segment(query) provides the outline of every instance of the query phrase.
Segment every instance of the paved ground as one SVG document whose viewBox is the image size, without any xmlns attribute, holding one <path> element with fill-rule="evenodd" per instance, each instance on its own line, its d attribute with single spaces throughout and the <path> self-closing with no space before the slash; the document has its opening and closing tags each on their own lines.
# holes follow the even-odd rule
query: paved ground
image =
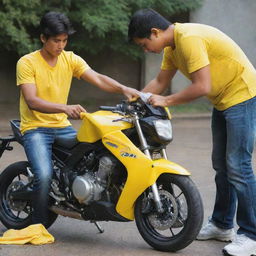
<svg viewBox="0 0 256 256">
<path fill-rule="evenodd" d="M 106 231 L 100 235 L 92 223 L 59 217 L 57 221 L 49 230 L 54 236 L 56 240 L 54 244 L 39 246 L 24 245 L 26 246 L 6 245 L 0 245 L 0 256 L 28 256 L 32 255 L 43 256 L 67 256 L 71 255 L 82 256 L 88 256 L 92 255 L 97 256 L 117 256 L 124 255 L 140 256 L 144 255 L 151 256 L 165 255 L 182 256 L 218 256 L 222 255 L 221 251 L 225 243 L 214 241 L 210 241 L 204 242 L 196 241 L 186 248 L 176 253 L 166 253 L 158 252 L 149 247 L 140 236 L 134 223 L 125 223 L 103 222 L 102 225 Z M 188 169 L 192 174 L 192 178 L 197 185 L 201 193 L 203 199 L 205 211 L 205 222 L 210 214 L 213 204 L 215 189 L 213 178 L 214 173 L 211 167 L 210 157 L 211 151 L 210 122 L 210 118 L 200 118 L 196 117 L 191 119 L 185 118 L 173 118 L 174 136 L 174 140 L 168 148 L 168 153 L 169 159 L 182 165 Z M 12 153 L 7 152 L 0 160 L 0 170 L 10 163 L 24 159 L 24 154 L 18 145 Z M 6 123 L 6 118 L 10 118 L 5 116 L 0 123 L 0 136 L 10 134 L 9 129 Z M 0 234 L 4 232 L 5 228 L 0 223 Z M 74 125 L 78 127 L 77 121 Z M 15 117 L 14 113 L 11 118 Z"/>
</svg>

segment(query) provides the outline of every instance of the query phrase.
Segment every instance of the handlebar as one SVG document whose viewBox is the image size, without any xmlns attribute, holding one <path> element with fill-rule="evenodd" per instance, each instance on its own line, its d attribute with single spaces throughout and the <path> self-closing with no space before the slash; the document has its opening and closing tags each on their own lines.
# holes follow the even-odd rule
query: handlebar
<svg viewBox="0 0 256 256">
<path fill-rule="evenodd" d="M 111 106 L 100 106 L 99 108 L 100 110 L 113 111 L 117 110 L 116 105 L 115 107 Z"/>
<path fill-rule="evenodd" d="M 101 110 L 110 111 L 118 113 L 125 115 L 129 115 L 134 113 L 138 113 L 140 115 L 144 115 L 147 113 L 149 114 L 147 115 L 164 116 L 162 117 L 167 116 L 170 118 L 168 114 L 169 111 L 166 111 L 164 108 L 160 107 L 154 107 L 140 99 L 137 100 L 133 102 L 131 102 L 124 101 L 120 104 L 115 105 L 117 106 L 100 106 L 99 109 Z"/>
</svg>

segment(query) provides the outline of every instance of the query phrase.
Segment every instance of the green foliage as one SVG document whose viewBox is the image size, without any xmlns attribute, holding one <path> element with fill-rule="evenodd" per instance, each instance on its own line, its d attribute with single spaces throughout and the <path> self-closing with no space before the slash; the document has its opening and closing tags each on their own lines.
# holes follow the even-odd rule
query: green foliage
<svg viewBox="0 0 256 256">
<path fill-rule="evenodd" d="M 84 52 L 97 55 L 102 49 L 109 49 L 135 57 L 140 55 L 138 49 L 134 46 L 128 44 L 127 39 L 127 29 L 130 17 L 137 10 L 143 8 L 153 8 L 165 16 L 168 17 L 175 14 L 192 10 L 198 6 L 203 0 L 53 0 L 49 1 L 37 0 L 0 0 L 0 44 L 2 49 L 16 52 L 21 55 L 36 49 L 40 47 L 38 27 L 41 16 L 47 11 L 52 10 L 66 13 L 72 22 L 77 33 L 70 38 L 70 48 L 78 52 Z"/>
</svg>

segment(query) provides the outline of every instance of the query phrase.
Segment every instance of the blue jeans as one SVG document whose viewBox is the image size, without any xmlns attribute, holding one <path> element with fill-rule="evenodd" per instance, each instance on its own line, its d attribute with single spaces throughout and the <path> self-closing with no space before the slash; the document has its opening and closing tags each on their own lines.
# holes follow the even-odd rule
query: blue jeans
<svg viewBox="0 0 256 256">
<path fill-rule="evenodd" d="M 43 128 L 43 127 L 26 131 L 23 137 L 23 143 L 26 154 L 34 175 L 33 188 L 33 193 L 32 206 L 33 210 L 32 217 L 33 224 L 39 223 L 43 224 L 47 224 L 48 212 L 48 195 L 50 187 L 52 176 L 53 171 L 52 158 L 52 146 L 55 140 L 61 140 L 61 138 L 76 138 L 76 132 L 71 126 L 63 128 Z"/>
<path fill-rule="evenodd" d="M 233 227 L 233 220 L 236 212 L 237 214 L 238 234 L 244 234 L 254 240 L 256 240 L 256 183 L 254 174 L 252 168 L 252 155 L 254 146 L 256 126 L 256 97 L 239 104 L 238 104 L 223 111 L 213 110 L 212 121 L 213 147 L 212 157 L 213 167 L 216 172 L 215 180 L 216 184 L 216 195 L 215 204 L 212 216 L 212 221 L 219 227 L 225 229 L 229 229 Z"/>
</svg>

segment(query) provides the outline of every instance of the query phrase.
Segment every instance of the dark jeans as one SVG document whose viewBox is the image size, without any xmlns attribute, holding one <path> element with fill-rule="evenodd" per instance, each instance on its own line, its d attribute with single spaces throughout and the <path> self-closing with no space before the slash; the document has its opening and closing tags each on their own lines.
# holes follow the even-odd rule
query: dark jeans
<svg viewBox="0 0 256 256">
<path fill-rule="evenodd" d="M 212 216 L 212 220 L 219 228 L 229 229 L 233 227 L 233 220 L 237 209 L 237 223 L 239 227 L 238 234 L 244 234 L 254 240 L 256 240 L 256 183 L 254 174 L 252 168 L 252 155 L 254 146 L 256 126 L 256 97 L 231 107 L 224 111 L 213 110 L 212 121 L 213 147 L 212 157 L 213 167 L 216 171 L 215 181 L 216 183 L 216 197 L 215 204 Z"/>
<path fill-rule="evenodd" d="M 33 211 L 32 218 L 33 224 L 39 223 L 43 224 L 47 224 L 48 200 L 48 195 L 51 182 L 52 174 L 53 170 L 52 161 L 52 146 L 55 140 L 61 140 L 61 138 L 76 138 L 76 132 L 71 126 L 63 128 L 39 128 L 27 131 L 23 136 L 23 142 L 26 154 L 32 169 L 34 175 L 33 192 L 33 198 L 32 203 Z"/>
</svg>

